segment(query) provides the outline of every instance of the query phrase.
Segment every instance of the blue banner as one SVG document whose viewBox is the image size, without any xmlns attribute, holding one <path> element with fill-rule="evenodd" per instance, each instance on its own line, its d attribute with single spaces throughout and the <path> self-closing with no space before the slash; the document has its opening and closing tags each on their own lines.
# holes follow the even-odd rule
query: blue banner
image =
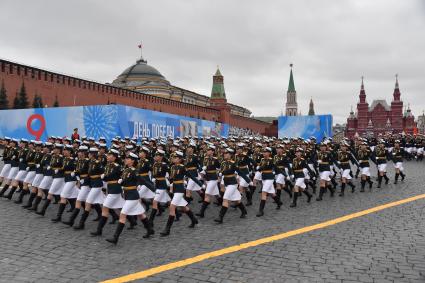
<svg viewBox="0 0 425 283">
<path fill-rule="evenodd" d="M 95 105 L 93 106 L 86 106 L 6 110 L 0 110 L 0 136 L 46 140 L 48 136 L 70 136 L 74 128 L 78 128 L 80 136 L 89 136 L 97 139 L 102 136 L 109 140 L 116 136 L 138 138 L 146 137 L 153 138 L 195 136 L 205 136 L 228 137 L 229 125 L 221 123 L 193 118 L 121 105 Z"/>
<path fill-rule="evenodd" d="M 314 115 L 312 116 L 280 116 L 278 119 L 278 138 L 289 137 L 301 137 L 305 139 L 309 138 L 313 135 L 319 142 L 325 137 L 332 137 L 332 115 Z"/>
</svg>

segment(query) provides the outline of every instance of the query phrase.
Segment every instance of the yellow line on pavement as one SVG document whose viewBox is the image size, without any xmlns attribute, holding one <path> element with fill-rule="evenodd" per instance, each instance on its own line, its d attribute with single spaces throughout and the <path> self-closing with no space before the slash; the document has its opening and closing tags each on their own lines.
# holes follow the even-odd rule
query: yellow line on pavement
<svg viewBox="0 0 425 283">
<path fill-rule="evenodd" d="M 186 266 L 209 259 L 240 251 L 248 248 L 253 247 L 283 239 L 297 235 L 320 229 L 373 213 L 389 208 L 397 206 L 417 200 L 425 198 L 425 194 L 421 194 L 416 196 L 389 203 L 354 213 L 320 223 L 313 225 L 282 233 L 232 246 L 206 253 L 193 257 L 162 265 L 131 274 L 104 281 L 102 283 L 110 283 L 127 282 L 144 278 L 167 271 Z"/>
</svg>

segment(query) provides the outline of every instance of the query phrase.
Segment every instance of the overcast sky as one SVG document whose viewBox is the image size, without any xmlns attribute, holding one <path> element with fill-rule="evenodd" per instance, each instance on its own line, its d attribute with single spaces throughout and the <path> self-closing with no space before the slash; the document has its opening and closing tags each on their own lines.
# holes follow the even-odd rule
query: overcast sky
<svg viewBox="0 0 425 283">
<path fill-rule="evenodd" d="M 135 62 L 140 55 L 137 45 L 142 41 L 144 57 L 174 85 L 210 96 L 213 75 L 218 64 L 223 75 L 228 101 L 248 108 L 257 116 L 279 115 L 284 109 L 289 76 L 289 64 L 294 63 L 294 76 L 299 108 L 303 114 L 307 114 L 310 97 L 314 100 L 316 113 L 332 113 L 336 122 L 344 122 L 352 106 L 357 104 L 361 76 L 365 76 L 365 86 L 369 104 L 376 98 L 391 102 L 396 72 L 399 76 L 402 99 L 407 105 L 408 101 L 416 117 L 425 109 L 425 0 L 416 0 L 290 1 L 211 1 L 195 0 L 173 1 L 42 1 L 1 0 L 0 5 L 0 57 L 43 68 L 101 82 L 110 82 L 126 68 Z"/>
</svg>

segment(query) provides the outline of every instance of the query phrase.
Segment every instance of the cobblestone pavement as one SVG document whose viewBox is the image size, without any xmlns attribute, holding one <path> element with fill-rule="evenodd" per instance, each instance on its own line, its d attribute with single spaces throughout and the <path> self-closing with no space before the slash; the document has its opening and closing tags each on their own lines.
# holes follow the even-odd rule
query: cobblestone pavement
<svg viewBox="0 0 425 283">
<path fill-rule="evenodd" d="M 160 238 L 157 234 L 165 226 L 166 216 L 158 217 L 155 224 L 156 234 L 153 239 L 142 239 L 144 229 L 140 223 L 136 230 L 124 231 L 117 246 L 110 245 L 103 239 L 113 234 L 115 225 L 106 225 L 103 237 L 91 238 L 89 232 L 95 230 L 96 222 L 91 221 L 94 216 L 90 216 L 84 231 L 75 231 L 60 223 L 54 224 L 49 220 L 56 215 L 57 205 L 51 205 L 45 217 L 38 216 L 5 199 L 0 199 L 0 282 L 91 282 L 113 278 L 229 246 L 318 223 L 351 213 L 420 194 L 425 193 L 424 176 L 425 163 L 405 162 L 407 177 L 404 183 L 384 185 L 382 189 L 375 188 L 371 191 L 348 193 L 343 198 L 336 196 L 333 200 L 326 193 L 324 201 L 307 204 L 306 197 L 302 197 L 297 208 L 290 209 L 288 196 L 283 193 L 285 205 L 278 211 L 270 201 L 266 204 L 265 216 L 261 218 L 254 217 L 258 207 L 258 193 L 254 206 L 248 208 L 248 219 L 239 219 L 239 211 L 230 209 L 222 226 L 212 222 L 218 213 L 218 207 L 210 206 L 207 211 L 207 217 L 194 229 L 187 228 L 189 221 L 186 216 L 172 226 L 172 234 L 167 238 Z M 425 282 L 425 233 L 424 215 L 425 200 L 418 200 L 329 227 L 201 262 L 146 278 L 140 282 Z M 393 172 L 390 168 L 389 176 L 393 179 Z M 64 219 L 70 217 L 66 212 Z M 196 202 L 194 211 L 199 207 Z"/>
</svg>

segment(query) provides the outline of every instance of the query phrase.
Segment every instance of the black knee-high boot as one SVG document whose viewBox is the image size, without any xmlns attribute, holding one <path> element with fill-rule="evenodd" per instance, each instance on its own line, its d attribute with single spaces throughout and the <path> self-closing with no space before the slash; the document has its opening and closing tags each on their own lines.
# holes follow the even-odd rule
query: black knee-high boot
<svg viewBox="0 0 425 283">
<path fill-rule="evenodd" d="M 76 199 L 74 198 L 72 199 L 68 199 L 68 203 L 70 204 L 70 208 L 66 211 L 68 212 L 72 212 L 75 208 Z"/>
<path fill-rule="evenodd" d="M 278 195 L 277 193 L 273 198 L 273 199 L 275 202 L 277 206 L 276 205 L 276 209 L 280 209 L 281 205 L 283 204 L 280 199 L 280 194 Z"/>
<path fill-rule="evenodd" d="M 394 184 L 397 184 L 398 183 L 399 173 L 395 173 L 395 179 Z"/>
<path fill-rule="evenodd" d="M 51 200 L 50 199 L 46 199 L 44 203 L 41 211 L 36 212 L 36 214 L 44 216 L 47 209 L 51 202 Z"/>
<path fill-rule="evenodd" d="M 97 216 L 94 220 L 93 218 L 93 221 L 99 221 L 102 215 L 102 210 L 100 204 L 94 204 L 93 207 L 97 214 Z"/>
<path fill-rule="evenodd" d="M 3 197 L 4 193 L 8 190 L 9 186 L 8 184 L 5 184 L 1 191 L 0 192 L 0 197 Z"/>
<path fill-rule="evenodd" d="M 51 221 L 56 223 L 57 222 L 61 221 L 63 212 L 64 212 L 66 205 L 65 203 L 60 203 L 58 209 L 57 217 L 51 220 Z"/>
<path fill-rule="evenodd" d="M 171 227 L 174 221 L 175 216 L 169 215 L 165 229 L 159 234 L 163 237 L 164 236 L 168 236 L 170 233 Z"/>
<path fill-rule="evenodd" d="M 364 192 L 365 190 L 366 180 L 363 180 L 362 178 L 361 183 L 361 187 L 360 192 Z"/>
<path fill-rule="evenodd" d="M 200 216 L 198 217 L 203 218 L 205 217 L 205 211 L 209 205 L 209 203 L 205 201 L 203 201 L 200 211 L 201 212 L 196 213 L 196 216 Z"/>
<path fill-rule="evenodd" d="M 222 222 L 223 224 L 223 220 L 226 213 L 228 209 L 227 207 L 222 206 L 220 210 L 218 218 L 214 220 L 216 222 L 221 224 Z"/>
<path fill-rule="evenodd" d="M 6 198 L 10 200 L 11 200 L 13 195 L 17 189 L 17 187 L 12 187 L 9 192 L 5 197 Z"/>
<path fill-rule="evenodd" d="M 330 192 L 330 197 L 334 197 L 335 189 L 332 185 L 328 185 L 327 189 L 328 188 Z"/>
<path fill-rule="evenodd" d="M 378 175 L 378 184 L 377 188 L 381 188 L 382 178 L 384 178 L 380 175 Z"/>
<path fill-rule="evenodd" d="M 119 222 L 117 226 L 116 230 L 112 238 L 109 238 L 105 240 L 109 242 L 111 243 L 116 244 L 117 244 L 119 237 L 122 232 L 125 225 L 124 223 Z"/>
<path fill-rule="evenodd" d="M 247 212 L 246 208 L 242 202 L 241 201 L 238 205 L 239 210 L 240 208 L 241 213 L 240 218 L 246 218 Z"/>
<path fill-rule="evenodd" d="M 351 180 L 350 179 L 347 183 L 351 188 L 352 189 L 352 193 L 356 192 L 355 191 L 356 186 L 353 184 Z"/>
<path fill-rule="evenodd" d="M 58 204 L 60 200 L 60 195 L 56 195 L 52 196 L 54 197 L 54 204 Z"/>
<path fill-rule="evenodd" d="M 97 230 L 93 232 L 89 233 L 93 236 L 98 236 L 102 235 L 103 228 L 105 225 L 107 221 L 107 217 L 103 216 L 102 215 L 99 221 L 97 226 Z"/>
<path fill-rule="evenodd" d="M 316 199 L 316 201 L 322 201 L 324 192 L 325 192 L 325 188 L 324 187 L 320 187 L 319 195 Z"/>
<path fill-rule="evenodd" d="M 261 200 L 260 203 L 259 212 L 255 215 L 258 217 L 260 217 L 264 215 L 264 209 L 266 201 L 267 200 Z"/>
<path fill-rule="evenodd" d="M 140 221 L 142 222 L 144 227 L 146 230 L 147 231 L 145 235 L 143 235 L 143 238 L 148 238 L 155 233 L 148 219 L 149 218 L 145 218 Z"/>
<path fill-rule="evenodd" d="M 337 183 L 335 179 L 336 178 L 331 178 L 331 182 L 332 184 L 334 189 L 337 188 Z"/>
<path fill-rule="evenodd" d="M 119 216 L 118 215 L 115 211 L 114 209 L 109 209 L 109 214 L 111 215 L 112 219 L 109 223 L 110 224 L 115 224 L 116 221 L 119 220 Z"/>
<path fill-rule="evenodd" d="M 28 209 L 28 210 L 37 211 L 39 203 L 41 202 L 42 198 L 42 197 L 37 195 L 35 198 L 35 199 L 31 207 L 29 208 Z"/>
<path fill-rule="evenodd" d="M 342 183 L 341 186 L 341 190 L 339 196 L 344 196 L 344 193 L 346 184 L 344 183 Z"/>
<path fill-rule="evenodd" d="M 373 184 L 373 180 L 372 182 L 369 176 L 367 176 L 367 181 L 369 184 L 369 188 L 371 189 Z"/>
<path fill-rule="evenodd" d="M 85 225 L 85 222 L 87 218 L 88 217 L 90 212 L 85 210 L 84 211 L 81 217 L 78 225 L 73 228 L 76 230 L 80 230 L 84 229 Z"/>
<path fill-rule="evenodd" d="M 282 189 L 289 195 L 290 198 L 294 197 L 293 196 L 291 190 L 286 186 Z"/>
<path fill-rule="evenodd" d="M 312 194 L 307 191 L 308 190 L 303 190 L 303 193 L 307 196 L 308 200 L 307 198 L 307 203 L 310 203 L 311 202 Z"/>
<path fill-rule="evenodd" d="M 401 170 L 400 172 L 400 176 L 402 177 L 401 179 L 403 182 L 406 176 Z"/>
<path fill-rule="evenodd" d="M 27 194 L 28 194 L 29 191 L 27 190 L 22 189 L 20 192 L 18 200 L 15 201 L 16 204 L 21 204 L 23 201 L 24 196 Z"/>
<path fill-rule="evenodd" d="M 298 194 L 296 191 L 293 195 L 292 204 L 291 202 L 290 207 L 296 207 L 297 205 Z"/>
<path fill-rule="evenodd" d="M 387 185 L 389 181 L 389 179 L 386 174 L 385 172 L 383 176 L 385 180 L 385 184 Z"/>
<path fill-rule="evenodd" d="M 249 206 L 253 205 L 252 204 L 252 195 L 251 191 L 249 187 L 247 187 L 246 189 L 245 187 L 245 192 L 247 200 L 247 201 L 246 205 Z"/>
<path fill-rule="evenodd" d="M 73 226 L 75 222 L 75 220 L 77 217 L 80 211 L 80 210 L 84 210 L 84 209 L 82 206 L 80 209 L 76 208 L 74 210 L 72 213 L 72 214 L 69 220 L 68 221 L 64 221 L 63 223 L 70 226 Z"/>
<path fill-rule="evenodd" d="M 26 205 L 23 206 L 23 208 L 29 208 L 31 207 L 34 200 L 37 194 L 32 192 L 31 192 L 28 200 L 26 204 Z"/>
<path fill-rule="evenodd" d="M 136 229 L 133 227 L 137 226 L 137 217 L 133 215 L 127 215 L 127 217 L 126 217 L 130 224 L 130 225 L 131 226 L 126 229 L 131 230 Z"/>
<path fill-rule="evenodd" d="M 148 212 L 150 208 L 150 202 L 144 199 L 142 199 L 142 203 L 146 206 L 145 207 L 146 212 Z"/>
<path fill-rule="evenodd" d="M 194 228 L 197 223 L 198 225 L 198 221 L 191 210 L 187 210 L 189 211 L 186 211 L 186 213 L 190 219 L 191 221 L 191 225 L 190 223 L 189 228 Z"/>
<path fill-rule="evenodd" d="M 153 208 L 152 209 L 151 213 L 149 217 L 149 222 L 151 223 L 151 227 L 154 227 L 154 220 L 157 213 L 157 209 Z"/>
</svg>

